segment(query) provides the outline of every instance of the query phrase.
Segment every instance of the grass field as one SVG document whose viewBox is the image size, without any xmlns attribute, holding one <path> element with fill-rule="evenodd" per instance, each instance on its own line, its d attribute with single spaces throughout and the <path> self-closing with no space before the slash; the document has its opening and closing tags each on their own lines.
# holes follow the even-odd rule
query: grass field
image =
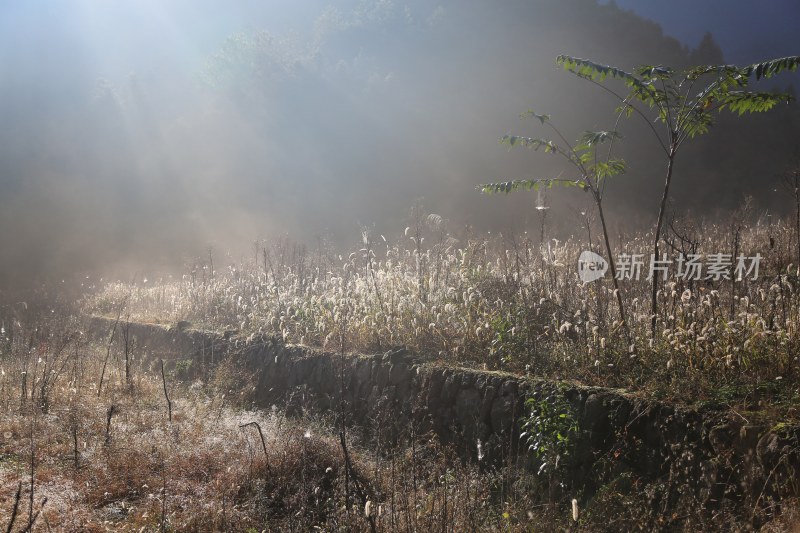
<svg viewBox="0 0 800 533">
<path fill-rule="evenodd" d="M 639 280 L 620 280 L 629 334 L 622 323 L 612 285 L 607 278 L 585 284 L 578 278 L 577 261 L 581 251 L 600 247 L 588 243 L 588 235 L 560 241 L 542 236 L 453 236 L 440 216 L 419 217 L 394 244 L 365 231 L 361 248 L 341 255 L 321 245 L 313 249 L 283 241 L 256 244 L 250 259 L 214 271 L 212 255 L 190 266 L 182 277 L 109 284 L 85 301 L 85 312 L 170 323 L 186 320 L 198 327 L 280 335 L 286 342 L 338 349 L 344 340 L 348 350 L 372 353 L 400 344 L 423 356 L 447 362 L 625 388 L 675 400 L 728 402 L 741 399 L 740 407 L 770 404 L 790 406 L 798 399 L 798 350 L 800 346 L 800 285 L 798 274 L 798 236 L 792 220 L 757 219 L 744 209 L 725 224 L 686 220 L 672 222 L 666 247 L 675 269 L 679 254 L 696 254 L 708 263 L 711 254 L 729 254 L 728 278 L 708 279 L 705 270 L 697 280 L 676 278 L 672 272 L 659 284 L 655 336 L 651 329 L 650 289 L 646 265 Z M 650 235 L 646 233 L 618 234 L 617 253 L 649 257 Z M 736 280 L 737 257 L 760 257 L 759 271 Z"/>
<path fill-rule="evenodd" d="M 621 280 L 627 334 L 608 279 L 585 284 L 577 277 L 576 257 L 590 245 L 584 239 L 452 235 L 441 218 L 431 214 L 407 229 L 396 245 L 365 232 L 362 247 L 345 256 L 323 246 L 310 249 L 283 241 L 256 244 L 251 260 L 213 269 L 213 254 L 191 266 L 183 277 L 106 284 L 85 296 L 77 308 L 48 302 L 37 307 L 18 304 L 4 311 L 0 351 L 0 400 L 4 412 L 0 426 L 0 524 L 12 531 L 525 531 L 555 530 L 613 531 L 652 524 L 655 516 L 646 504 L 647 492 L 659 488 L 609 484 L 573 515 L 571 495 L 554 493 L 544 478 L 513 465 L 486 465 L 464 460 L 429 435 L 409 431 L 391 443 L 365 438 L 308 412 L 288 418 L 279 407 L 261 411 L 252 403 L 250 377 L 231 358 L 191 382 L 172 364 L 164 373 L 152 355 L 134 349 L 120 331 L 113 342 L 90 340 L 79 316 L 98 314 L 122 320 L 177 324 L 185 320 L 202 329 L 277 336 L 286 342 L 342 351 L 381 352 L 400 344 L 430 361 L 625 388 L 646 396 L 685 403 L 708 404 L 790 422 L 797 420 L 800 301 L 796 260 L 797 238 L 790 221 L 743 220 L 741 224 L 675 223 L 671 253 L 761 255 L 758 278 L 685 281 L 668 277 L 659 288 L 656 335 L 651 332 L 647 280 Z M 764 530 L 787 531 L 796 520 L 796 506 L 789 501 Z M 621 253 L 646 253 L 648 234 L 619 235 Z M 698 506 L 677 510 L 686 529 L 709 523 Z M 719 530 L 748 526 L 748 513 L 743 509 L 719 519 Z"/>
<path fill-rule="evenodd" d="M 525 530 L 557 512 L 565 523 L 568 515 L 555 507 L 539 509 L 525 485 L 532 477 L 512 469 L 484 469 L 478 464 L 465 464 L 429 435 L 403 436 L 392 444 L 362 441 L 354 434 L 343 437 L 327 422 L 308 413 L 288 419 L 280 409 L 255 410 L 247 393 L 248 377 L 232 362 L 222 363 L 202 381 L 177 381 L 175 371 L 151 372 L 138 356 L 126 365 L 123 342 L 107 346 L 87 342 L 79 333 L 80 323 L 49 318 L 21 342 L 19 334 L 3 355 L 0 401 L 4 410 L 0 423 L 0 523 L 7 531 L 406 531 Z"/>
</svg>

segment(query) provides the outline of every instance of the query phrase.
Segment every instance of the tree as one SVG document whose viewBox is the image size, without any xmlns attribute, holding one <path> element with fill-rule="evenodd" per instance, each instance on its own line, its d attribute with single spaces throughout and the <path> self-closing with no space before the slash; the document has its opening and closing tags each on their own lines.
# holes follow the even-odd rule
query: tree
<svg viewBox="0 0 800 533">
<path fill-rule="evenodd" d="M 800 270 L 800 164 L 793 169 L 785 173 L 782 180 L 784 187 L 792 196 L 794 200 L 795 214 L 795 234 L 797 246 L 797 260 L 798 262 L 796 268 Z"/>
<path fill-rule="evenodd" d="M 557 185 L 579 188 L 590 193 L 597 209 L 600 221 L 620 315 L 621 325 L 627 337 L 629 337 L 623 300 L 619 289 L 610 241 L 604 215 L 602 202 L 605 189 L 606 178 L 625 172 L 625 160 L 612 157 L 614 141 L 621 137 L 616 131 L 585 131 L 575 144 L 570 143 L 557 127 L 550 122 L 550 116 L 529 111 L 521 115 L 522 118 L 532 117 L 555 132 L 558 142 L 546 138 L 505 135 L 499 141 L 511 147 L 525 147 L 560 156 L 576 171 L 577 177 L 571 179 L 553 178 L 520 179 L 479 185 L 478 189 L 484 193 L 508 193 L 518 190 L 537 190 L 542 186 L 550 187 Z M 605 154 L 598 153 L 599 146 L 607 142 L 609 147 Z"/>
<path fill-rule="evenodd" d="M 800 63 L 800 55 L 771 60 L 747 66 L 723 65 L 696 66 L 680 72 L 666 66 L 638 66 L 632 73 L 613 67 L 562 54 L 556 60 L 564 69 L 596 85 L 611 94 L 620 104 L 617 110 L 620 116 L 638 115 L 647 123 L 664 153 L 667 160 L 666 172 L 653 243 L 653 258 L 659 259 L 659 244 L 676 157 L 686 140 L 707 133 L 713 124 L 714 113 L 725 110 L 740 115 L 768 111 L 780 103 L 791 101 L 791 93 L 748 91 L 748 83 L 753 78 L 758 80 L 771 77 L 785 71 L 795 71 Z M 656 333 L 658 272 L 654 272 L 652 277 L 651 296 L 651 326 L 653 337 Z M 621 81 L 627 89 L 626 95 L 604 84 L 608 79 Z M 656 128 L 659 122 L 663 127 L 662 131 Z"/>
</svg>

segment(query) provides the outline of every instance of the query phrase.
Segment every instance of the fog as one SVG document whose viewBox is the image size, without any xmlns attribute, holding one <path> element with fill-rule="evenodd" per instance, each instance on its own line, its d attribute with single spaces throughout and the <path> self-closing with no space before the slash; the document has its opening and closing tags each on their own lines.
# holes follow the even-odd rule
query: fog
<svg viewBox="0 0 800 533">
<path fill-rule="evenodd" d="M 555 176 L 565 168 L 553 158 L 539 153 L 510 151 L 496 142 L 505 133 L 537 134 L 536 122 L 522 121 L 517 115 L 531 108 L 550 115 L 571 138 L 584 130 L 612 128 L 614 102 L 590 85 L 559 69 L 554 59 L 561 52 L 627 68 L 644 63 L 676 66 L 731 60 L 713 40 L 688 45 L 664 34 L 661 27 L 615 5 L 586 0 L 477 2 L 364 0 L 335 2 L 158 0 L 48 2 L 42 0 L 2 4 L 0 17 L 0 289 L 81 276 L 129 276 L 133 272 L 178 272 L 185 263 L 209 249 L 238 258 L 254 240 L 283 236 L 310 243 L 319 236 L 346 247 L 359 239 L 364 226 L 387 236 L 402 233 L 414 201 L 449 220 L 454 230 L 470 224 L 479 231 L 520 231 L 532 224 L 532 194 L 488 198 L 476 192 L 476 184 L 507 179 Z M 733 122 L 722 117 L 720 127 L 688 149 L 677 171 L 673 208 L 711 214 L 735 207 L 745 195 L 755 195 L 761 209 L 781 210 L 783 200 L 775 191 L 777 176 L 798 160 L 797 134 L 800 117 L 796 106 Z M 620 125 L 625 138 L 619 147 L 630 163 L 628 172 L 609 185 L 608 200 L 613 227 L 654 219 L 664 162 L 643 126 L 631 120 Z M 561 231 L 575 231 L 574 213 L 588 207 L 588 197 L 572 190 L 548 191 L 546 200 Z M 762 59 L 799 52 L 781 40 Z M 780 89 L 797 78 L 787 77 Z"/>
</svg>

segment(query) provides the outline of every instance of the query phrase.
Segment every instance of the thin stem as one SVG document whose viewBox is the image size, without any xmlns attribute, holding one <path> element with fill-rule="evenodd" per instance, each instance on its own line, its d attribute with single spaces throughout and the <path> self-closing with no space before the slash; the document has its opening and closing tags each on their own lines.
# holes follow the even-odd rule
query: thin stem
<svg viewBox="0 0 800 533">
<path fill-rule="evenodd" d="M 670 125 L 672 122 L 672 115 L 670 109 L 669 102 L 669 98 L 667 92 L 666 83 L 663 78 L 659 78 L 664 92 L 665 102 L 664 107 L 659 106 L 659 108 L 666 112 L 666 116 L 667 120 L 666 122 L 668 130 L 670 129 Z"/>
<path fill-rule="evenodd" d="M 267 461 L 267 468 L 269 471 L 269 458 L 266 445 L 264 434 L 260 425 L 256 421 L 252 421 L 247 423 L 238 425 L 242 428 L 249 426 L 255 426 L 258 431 L 262 445 L 263 452 Z"/>
<path fill-rule="evenodd" d="M 168 419 L 171 424 L 172 422 L 172 403 L 169 397 L 167 387 L 164 369 L 164 363 L 163 358 L 160 362 L 161 366 L 161 373 L 164 393 L 168 408 Z"/>
<path fill-rule="evenodd" d="M 586 171 L 583 165 L 577 157 L 576 152 L 574 148 L 570 142 L 565 138 L 558 128 L 548 121 L 547 123 L 549 127 L 555 131 L 558 136 L 564 143 L 569 149 L 569 154 L 562 152 L 562 156 L 563 155 L 571 162 L 576 165 L 585 175 Z"/>
<path fill-rule="evenodd" d="M 624 305 L 616 274 L 616 269 L 611 246 L 600 197 L 595 195 L 596 204 L 603 232 L 604 241 L 608 258 L 609 265 L 611 269 L 612 279 L 623 328 L 627 340 L 630 344 L 631 338 L 627 323 Z"/>
<path fill-rule="evenodd" d="M 21 498 L 22 483 L 20 480 L 14 499 L 14 503 L 12 508 L 11 515 L 9 522 L 6 529 L 6 533 L 11 533 L 19 510 L 19 505 Z"/>
<path fill-rule="evenodd" d="M 661 230 L 666 209 L 666 204 L 668 197 L 674 166 L 675 153 L 676 148 L 673 147 L 670 151 L 669 155 L 667 171 L 664 188 L 660 205 L 653 243 L 653 252 L 655 261 L 659 259 L 659 243 Z M 654 338 L 656 333 L 657 311 L 658 271 L 654 270 L 652 274 L 651 299 L 651 333 Z"/>
<path fill-rule="evenodd" d="M 649 118 L 637 107 L 631 104 L 627 104 L 648 124 L 648 126 L 656 137 L 663 151 L 668 155 L 669 150 Z M 583 78 L 596 85 L 612 95 L 622 102 L 626 102 L 628 100 L 622 97 L 621 95 L 598 82 L 589 78 Z"/>
</svg>

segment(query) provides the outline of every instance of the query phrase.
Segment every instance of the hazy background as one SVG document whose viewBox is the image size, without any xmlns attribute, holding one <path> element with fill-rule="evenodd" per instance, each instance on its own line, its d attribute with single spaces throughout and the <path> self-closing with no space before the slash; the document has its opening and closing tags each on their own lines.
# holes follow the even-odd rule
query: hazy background
<svg viewBox="0 0 800 533">
<path fill-rule="evenodd" d="M 597 2 L 593 0 L 482 1 L 368 0 L 341 1 L 81 0 L 65 3 L 36 0 L 0 4 L 0 288 L 13 288 L 80 275 L 121 275 L 177 269 L 212 245 L 218 254 L 244 254 L 253 240 L 284 235 L 310 243 L 319 235 L 346 246 L 358 240 L 363 225 L 388 236 L 403 231 L 411 203 L 421 198 L 426 209 L 447 218 L 454 229 L 471 223 L 477 230 L 522 230 L 532 224 L 532 193 L 488 198 L 474 191 L 479 182 L 554 175 L 564 168 L 545 154 L 509 151 L 496 142 L 505 133 L 537 134 L 536 123 L 517 119 L 528 108 L 549 114 L 573 138 L 585 129 L 612 128 L 613 100 L 553 64 L 560 52 L 628 68 L 641 63 L 674 65 L 728 62 L 742 63 L 800 53 L 795 29 L 800 9 L 794 1 L 638 1 Z M 798 103 L 777 111 L 736 121 L 723 118 L 710 135 L 686 149 L 675 173 L 674 208 L 709 215 L 737 206 L 745 195 L 755 195 L 762 209 L 785 209 L 776 177 L 800 160 Z M 654 220 L 664 168 L 654 141 L 633 119 L 621 125 L 629 171 L 608 187 L 612 226 Z M 578 231 L 573 220 L 589 199 L 573 189 L 547 193 L 553 219 L 566 231 Z M 786 88 L 799 80 L 796 74 L 771 80 L 767 88 Z"/>
</svg>

